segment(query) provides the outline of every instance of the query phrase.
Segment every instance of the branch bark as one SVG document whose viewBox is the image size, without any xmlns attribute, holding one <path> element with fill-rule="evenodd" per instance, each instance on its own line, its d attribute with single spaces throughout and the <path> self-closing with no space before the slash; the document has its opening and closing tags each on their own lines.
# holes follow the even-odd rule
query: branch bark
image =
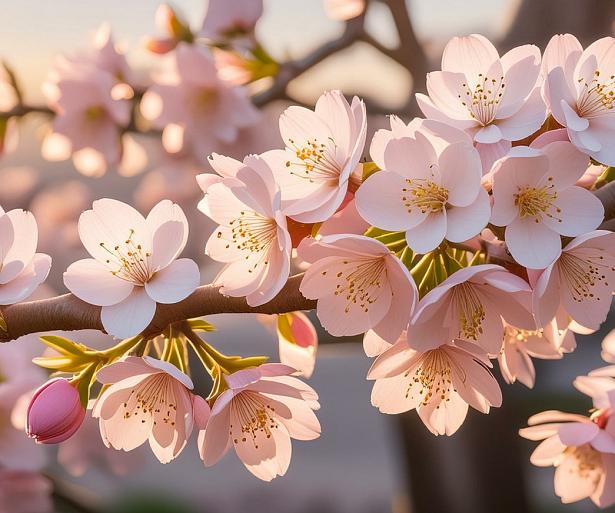
<svg viewBox="0 0 615 513">
<path fill-rule="evenodd" d="M 258 307 L 250 307 L 244 298 L 240 298 L 225 296 L 218 291 L 219 287 L 210 284 L 199 287 L 193 294 L 179 303 L 167 305 L 158 304 L 154 319 L 143 334 L 153 336 L 161 332 L 171 323 L 191 318 L 224 313 L 259 313 L 274 314 L 315 308 L 316 302 L 305 298 L 298 289 L 303 275 L 298 274 L 290 278 L 277 296 L 270 302 Z M 1 308 L 7 326 L 8 332 L 0 332 L 0 342 L 6 342 L 28 334 L 59 330 L 66 331 L 89 329 L 104 331 L 100 318 L 100 308 L 84 302 L 70 293 L 49 299 L 20 303 Z"/>
</svg>

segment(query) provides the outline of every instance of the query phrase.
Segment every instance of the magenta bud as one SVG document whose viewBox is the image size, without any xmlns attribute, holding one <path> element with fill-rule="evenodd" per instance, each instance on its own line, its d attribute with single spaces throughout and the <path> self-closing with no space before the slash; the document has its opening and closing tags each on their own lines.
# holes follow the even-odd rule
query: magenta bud
<svg viewBox="0 0 615 513">
<path fill-rule="evenodd" d="M 81 404 L 78 391 L 67 379 L 57 378 L 49 381 L 43 385 L 36 391 L 29 404 L 27 414 L 27 432 L 28 436 L 35 439 L 37 443 L 46 444 L 53 444 L 63 442 L 72 436 L 80 428 L 85 416 L 85 410 Z"/>
</svg>

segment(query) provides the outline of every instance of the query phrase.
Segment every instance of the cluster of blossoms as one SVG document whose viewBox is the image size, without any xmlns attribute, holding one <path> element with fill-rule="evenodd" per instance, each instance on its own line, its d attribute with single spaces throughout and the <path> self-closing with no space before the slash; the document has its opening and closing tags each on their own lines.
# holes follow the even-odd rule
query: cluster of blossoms
<svg viewBox="0 0 615 513">
<path fill-rule="evenodd" d="M 414 410 L 433 435 L 452 435 L 462 426 L 470 406 L 484 414 L 503 403 L 501 389 L 492 371 L 496 359 L 505 381 L 533 387 L 536 377 L 532 358 L 559 359 L 576 348 L 575 333 L 595 332 L 606 319 L 615 287 L 615 233 L 601 229 L 605 209 L 593 192 L 611 179 L 606 166 L 615 166 L 615 152 L 608 142 L 615 134 L 615 38 L 603 38 L 584 50 L 572 35 L 554 36 L 543 54 L 533 44 L 515 48 L 503 56 L 480 34 L 453 38 L 445 48 L 441 70 L 427 74 L 427 94 L 416 95 L 424 116 L 405 123 L 396 116 L 367 143 L 367 114 L 364 102 L 334 90 L 322 94 L 313 110 L 292 105 L 279 116 L 280 146 L 239 160 L 210 151 L 236 140 L 240 131 L 255 122 L 257 113 L 241 85 L 266 72 L 272 64 L 254 39 L 254 26 L 263 8 L 259 1 L 242 10 L 243 2 L 211 3 L 201 29 L 196 33 L 167 6 L 160 7 L 158 19 L 166 37 L 147 42 L 153 53 L 174 52 L 175 67 L 142 92 L 141 115 L 159 130 L 168 153 L 189 152 L 208 161 L 213 171 L 195 177 L 204 195 L 197 209 L 216 224 L 204 252 L 222 266 L 212 285 L 225 297 L 242 298 L 253 309 L 274 301 L 287 283 L 293 266 L 306 269 L 298 289 L 305 299 L 316 301 L 316 317 L 332 336 L 362 336 L 366 355 L 374 360 L 366 378 L 374 381 L 371 403 L 387 415 Z M 79 237 L 91 257 L 69 265 L 63 282 L 77 299 L 99 308 L 102 328 L 120 342 L 100 351 L 56 335 L 40 337 L 54 352 L 35 361 L 58 374 L 34 392 L 26 410 L 27 435 L 44 444 L 64 442 L 79 433 L 86 418 L 97 418 L 104 445 L 127 452 L 146 444 L 163 464 L 177 458 L 194 431 L 204 465 L 215 465 L 232 446 L 248 470 L 266 482 L 286 472 L 291 457 L 291 439 L 312 440 L 320 435 L 318 395 L 296 375 L 312 375 L 318 343 L 315 327 L 303 312 L 284 312 L 264 323 L 276 322 L 281 363 L 268 363 L 265 357 L 224 356 L 196 333 L 213 329 L 205 320 L 187 319 L 161 327 L 155 313 L 199 294 L 200 270 L 192 259 L 179 258 L 189 239 L 188 221 L 180 206 L 167 199 L 156 204 L 146 217 L 124 202 L 102 198 L 79 217 Z M 94 54 L 63 61 L 45 89 L 57 114 L 47 150 L 52 153 L 64 144 L 80 169 L 95 175 L 120 160 L 136 84 L 107 31 Z M 567 502 L 590 496 L 600 507 L 615 503 L 615 429 L 610 420 L 615 399 L 615 372 L 609 367 L 577 379 L 576 387 L 592 396 L 596 410 L 588 417 L 551 411 L 532 417 L 522 436 L 545 440 L 531 458 L 538 465 L 556 465 L 556 492 Z M 10 305 L 28 297 L 49 272 L 50 257 L 36 253 L 36 225 L 31 215 L 14 210 L 0 216 L 0 305 Z M 187 366 L 190 348 L 213 380 L 207 397 L 196 391 Z M 363 12 L 364 2 L 344 3 L 326 2 L 335 17 L 350 18 Z M 611 360 L 613 343 L 607 340 L 603 353 Z"/>
</svg>

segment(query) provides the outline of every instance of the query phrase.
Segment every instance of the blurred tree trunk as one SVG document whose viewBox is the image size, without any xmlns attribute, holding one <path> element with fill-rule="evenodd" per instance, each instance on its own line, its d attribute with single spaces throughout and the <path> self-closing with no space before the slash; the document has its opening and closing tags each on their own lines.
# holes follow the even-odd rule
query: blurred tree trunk
<svg viewBox="0 0 615 513">
<path fill-rule="evenodd" d="M 612 34 L 615 15 L 615 0 L 521 0 L 519 7 L 515 15 L 508 32 L 500 44 L 501 50 L 506 50 L 522 44 L 533 43 L 544 49 L 549 40 L 554 34 L 563 33 L 573 33 L 584 46 L 601 37 Z"/>
<path fill-rule="evenodd" d="M 465 422 L 458 432 L 451 437 L 442 436 L 436 437 L 429 433 L 414 411 L 399 416 L 407 469 L 408 490 L 412 513 L 525 513 L 529 511 L 523 476 L 527 454 L 522 450 L 517 430 L 525 421 L 515 403 L 515 397 L 506 393 L 504 408 L 494 408 L 489 415 L 483 415 L 471 409 Z"/>
</svg>

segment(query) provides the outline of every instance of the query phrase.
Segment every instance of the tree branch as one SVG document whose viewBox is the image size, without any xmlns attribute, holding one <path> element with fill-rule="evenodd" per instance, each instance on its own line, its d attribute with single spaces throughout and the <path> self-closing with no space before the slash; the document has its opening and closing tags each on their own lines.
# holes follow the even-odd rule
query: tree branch
<svg viewBox="0 0 615 513">
<path fill-rule="evenodd" d="M 259 313 L 274 314 L 315 308 L 316 302 L 305 298 L 299 291 L 299 285 L 304 275 L 300 274 L 291 277 L 277 296 L 270 302 L 258 307 L 250 307 L 244 298 L 240 298 L 225 296 L 219 292 L 218 287 L 210 284 L 199 287 L 193 294 L 179 303 L 167 305 L 158 304 L 153 321 L 144 332 L 145 335 L 155 335 L 161 332 L 171 323 L 191 318 L 224 313 Z M 100 318 L 100 308 L 84 302 L 69 293 L 49 299 L 20 303 L 1 308 L 9 332 L 0 332 L 0 342 L 6 342 L 28 334 L 59 330 L 66 331 L 89 329 L 104 331 Z"/>
<path fill-rule="evenodd" d="M 605 213 L 604 221 L 606 223 L 614 219 L 615 219 L 615 182 L 610 182 L 610 183 L 602 187 L 595 191 L 595 194 L 602 203 L 604 207 Z"/>
</svg>

